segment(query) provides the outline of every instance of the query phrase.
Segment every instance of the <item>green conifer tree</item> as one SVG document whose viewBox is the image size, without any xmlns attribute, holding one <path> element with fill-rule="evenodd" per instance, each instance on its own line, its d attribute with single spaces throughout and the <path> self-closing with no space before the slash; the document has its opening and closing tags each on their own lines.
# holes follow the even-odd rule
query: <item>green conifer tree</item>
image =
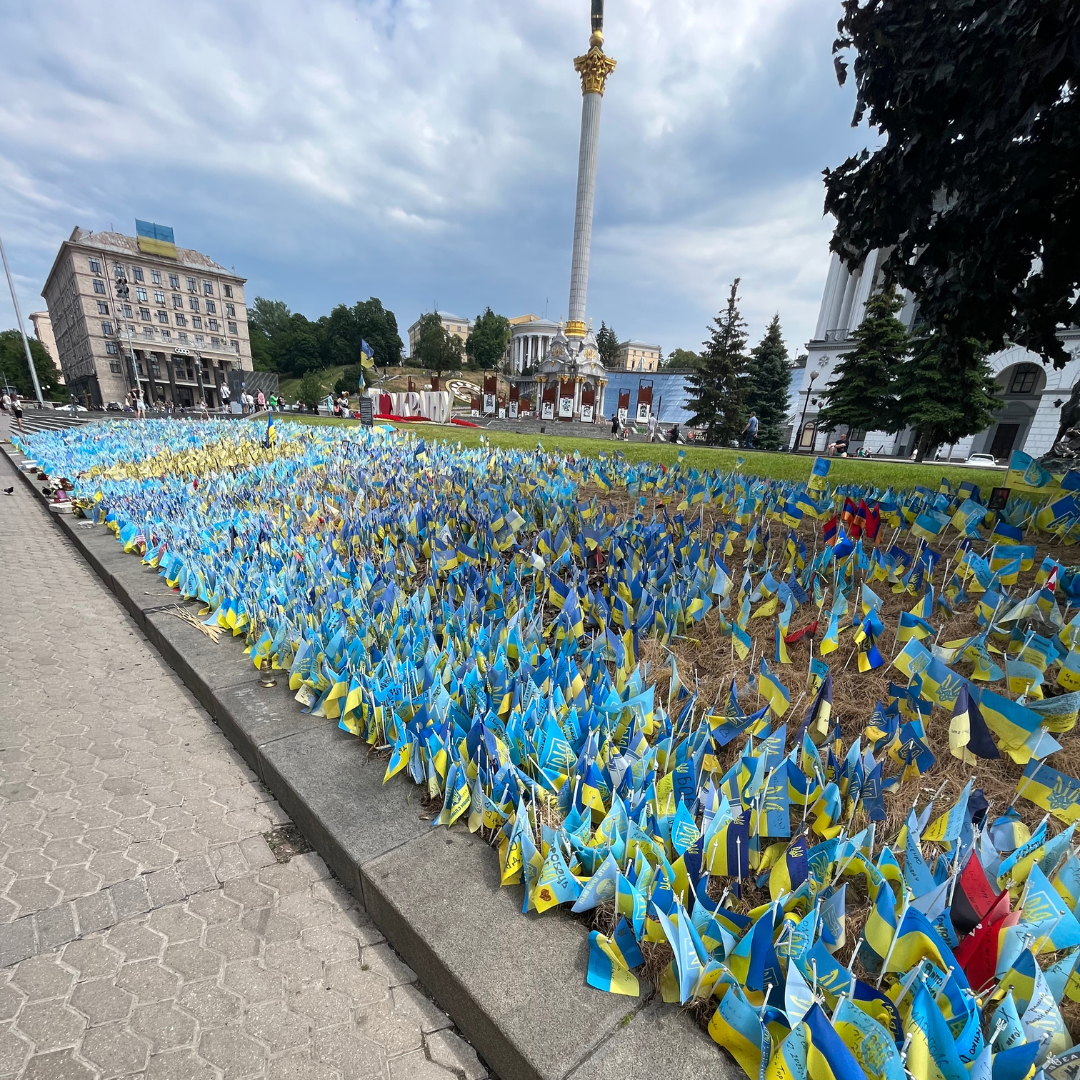
<svg viewBox="0 0 1080 1080">
<path fill-rule="evenodd" d="M 759 420 L 759 428 L 756 443 L 759 448 L 772 450 L 780 449 L 785 440 L 783 428 L 788 412 L 788 397 L 791 380 L 791 367 L 777 314 L 773 317 L 760 343 L 751 351 L 748 369 L 747 413 L 754 412 Z"/>
<path fill-rule="evenodd" d="M 729 445 L 740 436 L 745 420 L 744 398 L 746 391 L 746 370 L 747 366 L 745 325 L 738 308 L 738 287 L 741 279 L 736 278 L 732 284 L 726 308 L 715 318 L 709 340 L 703 343 L 702 366 L 691 374 L 687 381 L 693 393 L 687 407 L 693 412 L 688 424 L 705 429 L 705 441 L 714 445 Z"/>
<path fill-rule="evenodd" d="M 903 429 L 904 423 L 897 407 L 897 382 L 899 371 L 909 352 L 909 340 L 904 326 L 897 317 L 905 301 L 893 290 L 876 293 L 867 303 L 865 317 L 852 335 L 856 346 L 844 355 L 836 367 L 833 378 L 820 393 L 824 403 L 817 416 L 818 429 L 833 430 L 842 427 L 893 432 Z"/>
<path fill-rule="evenodd" d="M 948 338 L 937 330 L 925 328 L 912 342 L 911 357 L 900 367 L 897 380 L 898 411 L 905 425 L 915 428 L 917 457 L 921 461 L 938 446 L 954 444 L 967 436 L 983 430 L 993 422 L 993 413 L 1005 403 L 997 395 L 992 370 L 986 360 L 987 349 L 983 343 L 967 340 L 959 348 Z"/>
</svg>

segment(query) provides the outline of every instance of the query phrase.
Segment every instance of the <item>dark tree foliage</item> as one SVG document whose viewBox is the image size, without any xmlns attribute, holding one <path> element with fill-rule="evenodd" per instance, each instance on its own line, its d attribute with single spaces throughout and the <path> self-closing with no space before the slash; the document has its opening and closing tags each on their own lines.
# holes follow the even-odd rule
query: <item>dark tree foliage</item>
<svg viewBox="0 0 1080 1080">
<path fill-rule="evenodd" d="M 896 385 L 900 369 L 908 354 L 909 345 L 906 329 L 896 316 L 905 302 L 894 290 L 876 293 L 867 303 L 865 317 L 853 334 L 855 348 L 843 355 L 834 372 L 833 378 L 819 394 L 825 404 L 818 414 L 818 428 L 833 431 L 840 426 L 870 430 L 898 431 L 906 425 L 897 408 Z"/>
<path fill-rule="evenodd" d="M 463 344 L 459 337 L 445 329 L 437 313 L 432 312 L 421 316 L 419 334 L 412 358 L 415 365 L 432 371 L 439 374 L 460 369 L 462 364 Z"/>
<path fill-rule="evenodd" d="M 3 378 L 23 396 L 34 397 L 34 389 L 27 362 L 22 336 L 17 329 L 0 332 L 0 393 L 3 392 Z M 43 397 L 62 397 L 65 392 L 60 383 L 60 373 L 43 344 L 35 338 L 28 336 L 29 346 Z"/>
<path fill-rule="evenodd" d="M 925 321 L 949 339 L 952 361 L 976 367 L 979 341 L 993 351 L 1017 341 L 1061 367 L 1068 358 L 1055 332 L 1059 324 L 1080 323 L 1080 93 L 1080 0 L 846 0 L 834 51 L 839 81 L 846 81 L 845 52 L 855 50 L 854 73 L 858 94 L 853 125 L 865 119 L 885 137 L 879 149 L 853 156 L 835 170 L 826 170 L 826 208 L 839 222 L 831 245 L 853 268 L 874 248 L 894 248 L 886 265 L 887 280 L 912 291 Z"/>
<path fill-rule="evenodd" d="M 613 369 L 618 364 L 619 346 L 618 335 L 602 321 L 601 328 L 596 334 L 597 349 L 601 360 L 606 368 Z"/>
<path fill-rule="evenodd" d="M 953 346 L 945 335 L 929 330 L 912 339 L 910 356 L 900 368 L 896 382 L 898 412 L 905 425 L 915 428 L 918 461 L 939 446 L 951 445 L 988 427 L 993 420 L 994 412 L 1005 403 L 997 396 L 993 373 L 985 358 L 987 354 L 985 343 L 970 342 L 964 353 L 977 359 L 973 367 L 962 365 L 950 352 Z"/>
<path fill-rule="evenodd" d="M 504 316 L 496 315 L 489 305 L 483 314 L 476 318 L 464 348 L 471 364 L 479 369 L 492 369 L 502 360 L 511 336 L 511 328 L 509 320 Z"/>
<path fill-rule="evenodd" d="M 664 366 L 668 370 L 687 370 L 700 367 L 702 362 L 700 354 L 685 349 L 677 348 L 670 353 Z"/>
<path fill-rule="evenodd" d="M 737 291 L 741 279 L 736 278 L 733 282 L 726 307 L 714 320 L 709 339 L 703 343 L 701 367 L 693 371 L 687 379 L 692 395 L 687 407 L 692 411 L 689 426 L 704 428 L 706 443 L 728 445 L 739 437 L 745 422 L 744 397 L 747 388 L 746 325 L 739 312 Z"/>
<path fill-rule="evenodd" d="M 745 405 L 747 414 L 752 410 L 760 421 L 756 444 L 763 449 L 779 449 L 785 441 L 783 428 L 788 412 L 788 397 L 791 380 L 791 366 L 783 339 L 778 313 L 773 317 L 761 341 L 750 353 Z"/>
<path fill-rule="evenodd" d="M 305 372 L 328 367 L 357 364 L 361 354 L 361 340 L 372 346 L 376 365 L 400 364 L 404 347 L 400 338 L 394 313 L 385 309 L 378 297 L 354 304 L 351 308 L 343 304 L 336 306 L 329 315 L 312 322 L 300 313 L 292 313 L 284 302 L 257 297 L 249 312 L 249 328 L 254 368 L 293 376 L 302 376 Z"/>
</svg>

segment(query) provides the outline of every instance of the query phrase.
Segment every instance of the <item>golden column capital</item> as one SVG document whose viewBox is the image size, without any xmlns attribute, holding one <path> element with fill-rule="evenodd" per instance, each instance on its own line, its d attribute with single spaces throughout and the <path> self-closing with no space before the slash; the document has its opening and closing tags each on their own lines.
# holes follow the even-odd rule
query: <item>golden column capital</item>
<svg viewBox="0 0 1080 1080">
<path fill-rule="evenodd" d="M 603 95 L 607 79 L 617 66 L 617 61 L 605 54 L 601 48 L 602 36 L 594 33 L 590 41 L 591 47 L 586 55 L 575 58 L 574 65 L 581 78 L 583 95 L 593 93 Z"/>
</svg>

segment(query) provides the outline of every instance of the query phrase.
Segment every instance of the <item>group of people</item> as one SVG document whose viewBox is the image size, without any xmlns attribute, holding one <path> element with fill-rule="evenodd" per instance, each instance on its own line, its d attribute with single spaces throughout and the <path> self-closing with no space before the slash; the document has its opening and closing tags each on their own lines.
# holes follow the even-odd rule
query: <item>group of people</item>
<svg viewBox="0 0 1080 1080">
<path fill-rule="evenodd" d="M 679 428 L 678 424 L 673 425 L 665 435 L 660 433 L 658 416 L 651 413 L 647 424 L 648 442 L 653 443 L 659 441 L 667 441 L 677 444 L 680 440 Z M 613 439 L 628 441 L 631 425 L 624 422 L 617 411 L 612 414 L 611 434 Z"/>
<path fill-rule="evenodd" d="M 20 432 L 25 432 L 22 421 L 23 413 L 20 397 L 17 391 L 13 392 L 6 388 L 0 400 L 4 412 L 12 416 Z"/>
<path fill-rule="evenodd" d="M 327 411 L 336 417 L 348 417 L 350 414 L 350 400 L 349 393 L 345 391 L 335 398 L 332 394 L 328 394 L 326 400 Z"/>
</svg>

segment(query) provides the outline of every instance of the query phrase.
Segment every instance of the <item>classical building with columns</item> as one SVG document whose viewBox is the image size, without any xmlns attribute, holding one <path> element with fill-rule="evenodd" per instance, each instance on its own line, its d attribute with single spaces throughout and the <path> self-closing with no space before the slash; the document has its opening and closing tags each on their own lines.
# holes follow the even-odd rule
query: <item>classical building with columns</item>
<svg viewBox="0 0 1080 1080">
<path fill-rule="evenodd" d="M 974 453 L 988 453 L 1004 462 L 1015 449 L 1037 456 L 1048 451 L 1058 430 L 1060 410 L 1080 377 L 1080 327 L 1062 331 L 1060 335 L 1072 358 L 1061 371 L 1043 365 L 1038 355 L 1018 346 L 995 353 L 989 359 L 1002 405 L 989 428 L 939 451 L 941 456 L 961 461 Z M 854 346 L 851 333 L 862 322 L 868 298 L 881 285 L 884 251 L 875 249 L 858 269 L 851 271 L 833 253 L 814 335 L 793 374 L 789 402 L 790 444 L 806 452 L 825 450 L 834 434 L 817 426 L 820 392 L 832 380 L 839 359 Z M 864 446 L 874 455 L 910 456 L 916 438 L 911 428 L 895 434 L 878 431 L 853 431 L 849 433 L 849 455 Z M 917 316 L 917 304 L 905 293 L 905 304 L 898 317 L 909 330 Z"/>
<path fill-rule="evenodd" d="M 532 314 L 529 314 L 510 319 L 511 329 L 511 337 L 504 358 L 504 367 L 508 374 L 520 375 L 527 369 L 535 371 L 546 355 L 549 347 L 559 328 L 559 324 Z"/>
</svg>

